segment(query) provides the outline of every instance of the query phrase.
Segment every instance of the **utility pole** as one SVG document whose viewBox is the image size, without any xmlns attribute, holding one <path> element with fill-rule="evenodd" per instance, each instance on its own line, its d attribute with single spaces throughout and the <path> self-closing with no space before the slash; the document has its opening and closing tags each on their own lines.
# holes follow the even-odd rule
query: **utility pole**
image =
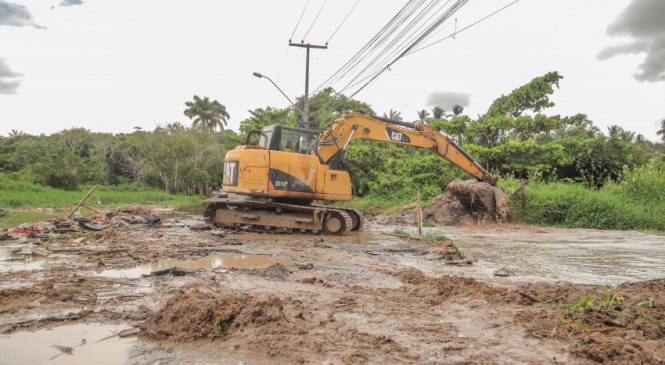
<svg viewBox="0 0 665 365">
<path fill-rule="evenodd" d="M 316 45 L 301 43 L 297 43 L 289 42 L 289 46 L 299 47 L 306 48 L 306 61 L 305 84 L 305 92 L 303 102 L 302 121 L 301 123 L 302 127 L 310 129 L 319 129 L 314 126 L 314 123 L 309 123 L 308 106 L 309 82 L 309 68 L 310 50 L 311 48 L 320 49 L 327 49 L 327 45 Z"/>
</svg>

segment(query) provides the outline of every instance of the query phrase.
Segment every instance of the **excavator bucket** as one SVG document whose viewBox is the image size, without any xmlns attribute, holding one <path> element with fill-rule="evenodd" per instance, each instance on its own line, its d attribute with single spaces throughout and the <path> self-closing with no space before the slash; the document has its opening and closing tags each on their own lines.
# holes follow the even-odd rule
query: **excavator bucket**
<svg viewBox="0 0 665 365">
<path fill-rule="evenodd" d="M 492 185 L 488 183 L 475 180 L 456 180 L 448 184 L 448 192 L 455 196 L 465 208 L 473 213 L 485 214 L 497 221 L 503 221 L 507 219 L 509 212 L 509 204 L 505 192 L 500 188 Z"/>
</svg>

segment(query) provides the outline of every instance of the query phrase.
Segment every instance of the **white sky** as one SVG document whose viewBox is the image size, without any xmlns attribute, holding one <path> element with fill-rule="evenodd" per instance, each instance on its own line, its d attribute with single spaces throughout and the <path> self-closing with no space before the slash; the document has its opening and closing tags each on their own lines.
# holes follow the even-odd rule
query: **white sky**
<svg viewBox="0 0 665 365">
<path fill-rule="evenodd" d="M 250 108 L 287 105 L 285 100 L 268 82 L 251 76 L 254 70 L 272 77 L 293 99 L 304 91 L 304 52 L 285 46 L 306 0 L 240 1 L 88 0 L 79 6 L 59 7 L 60 0 L 12 0 L 17 4 L 25 5 L 42 28 L 0 26 L 0 58 L 23 77 L 16 94 L 0 95 L 0 135 L 16 129 L 31 133 L 52 133 L 69 127 L 84 127 L 94 131 L 130 132 L 135 125 L 150 130 L 157 124 L 175 121 L 189 122 L 181 111 L 194 94 L 214 98 L 225 104 L 231 116 L 229 127 L 235 130 Z M 657 121 L 665 117 L 665 83 L 640 83 L 632 77 L 645 55 L 624 55 L 599 62 L 596 56 L 601 49 L 622 40 L 605 35 L 607 27 L 631 0 L 524 0 L 457 37 L 403 59 L 357 97 L 381 113 L 397 108 L 406 119 L 416 119 L 416 111 L 425 107 L 430 92 L 461 92 L 473 95 L 466 111 L 471 117 L 486 111 L 491 101 L 535 77 L 557 69 L 564 77 L 554 99 L 557 105 L 546 113 L 567 115 L 584 112 L 602 129 L 614 123 L 656 140 Z M 405 0 L 361 0 L 355 11 L 333 39 L 329 50 L 312 52 L 311 83 L 313 89 L 326 79 L 366 42 L 405 4 Z M 306 42 L 324 43 L 356 0 L 329 0 Z M 471 0 L 457 15 L 460 28 L 503 5 L 507 0 Z M 324 0 L 312 0 L 294 40 L 300 40 Z M 454 28 L 450 23 L 440 34 L 448 35 Z"/>
</svg>

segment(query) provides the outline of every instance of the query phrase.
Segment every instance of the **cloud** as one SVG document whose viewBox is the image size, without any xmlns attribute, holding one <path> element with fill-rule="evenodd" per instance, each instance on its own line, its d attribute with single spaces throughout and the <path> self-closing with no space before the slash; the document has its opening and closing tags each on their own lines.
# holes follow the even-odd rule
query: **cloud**
<svg viewBox="0 0 665 365">
<path fill-rule="evenodd" d="M 441 92 L 435 91 L 428 94 L 426 102 L 429 107 L 438 106 L 448 111 L 451 110 L 453 105 L 459 105 L 463 107 L 469 107 L 471 95 L 469 94 L 457 92 Z"/>
<path fill-rule="evenodd" d="M 62 0 L 59 6 L 72 6 L 81 5 L 85 2 L 82 0 Z"/>
<path fill-rule="evenodd" d="M 622 54 L 647 54 L 634 75 L 635 79 L 642 82 L 654 82 L 665 81 L 665 21 L 662 20 L 665 13 L 665 0 L 633 0 L 616 18 L 614 22 L 608 26 L 607 33 L 612 36 L 627 36 L 633 38 L 633 42 L 609 46 L 600 51 L 597 56 L 600 61 Z"/>
<path fill-rule="evenodd" d="M 20 84 L 21 80 L 17 79 L 22 75 L 11 70 L 9 66 L 4 59 L 0 58 L 0 94 L 15 94 L 17 89 Z"/>
<path fill-rule="evenodd" d="M 31 26 L 37 28 L 44 28 L 34 23 L 32 16 L 26 7 L 24 6 L 0 0 L 0 26 L 13 26 L 18 27 Z"/>
<path fill-rule="evenodd" d="M 606 47 L 598 53 L 597 58 L 602 61 L 621 54 L 636 54 L 645 53 L 648 49 L 649 43 L 644 41 L 634 41 L 634 42 L 619 44 L 611 46 Z"/>
</svg>

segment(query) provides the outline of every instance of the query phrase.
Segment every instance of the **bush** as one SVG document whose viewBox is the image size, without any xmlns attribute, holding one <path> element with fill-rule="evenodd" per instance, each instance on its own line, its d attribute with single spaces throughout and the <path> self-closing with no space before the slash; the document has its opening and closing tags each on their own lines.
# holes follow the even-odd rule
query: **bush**
<svg viewBox="0 0 665 365">
<path fill-rule="evenodd" d="M 665 169 L 662 162 L 654 161 L 646 165 L 626 172 L 621 183 L 609 184 L 600 189 L 593 189 L 577 184 L 557 182 L 530 181 L 527 187 L 527 209 L 521 209 L 518 196 L 513 195 L 513 205 L 516 209 L 515 220 L 538 225 L 550 225 L 573 228 L 665 230 L 665 199 L 662 192 L 665 191 Z M 510 191 L 515 191 L 519 183 L 514 180 L 502 183 Z"/>
</svg>

